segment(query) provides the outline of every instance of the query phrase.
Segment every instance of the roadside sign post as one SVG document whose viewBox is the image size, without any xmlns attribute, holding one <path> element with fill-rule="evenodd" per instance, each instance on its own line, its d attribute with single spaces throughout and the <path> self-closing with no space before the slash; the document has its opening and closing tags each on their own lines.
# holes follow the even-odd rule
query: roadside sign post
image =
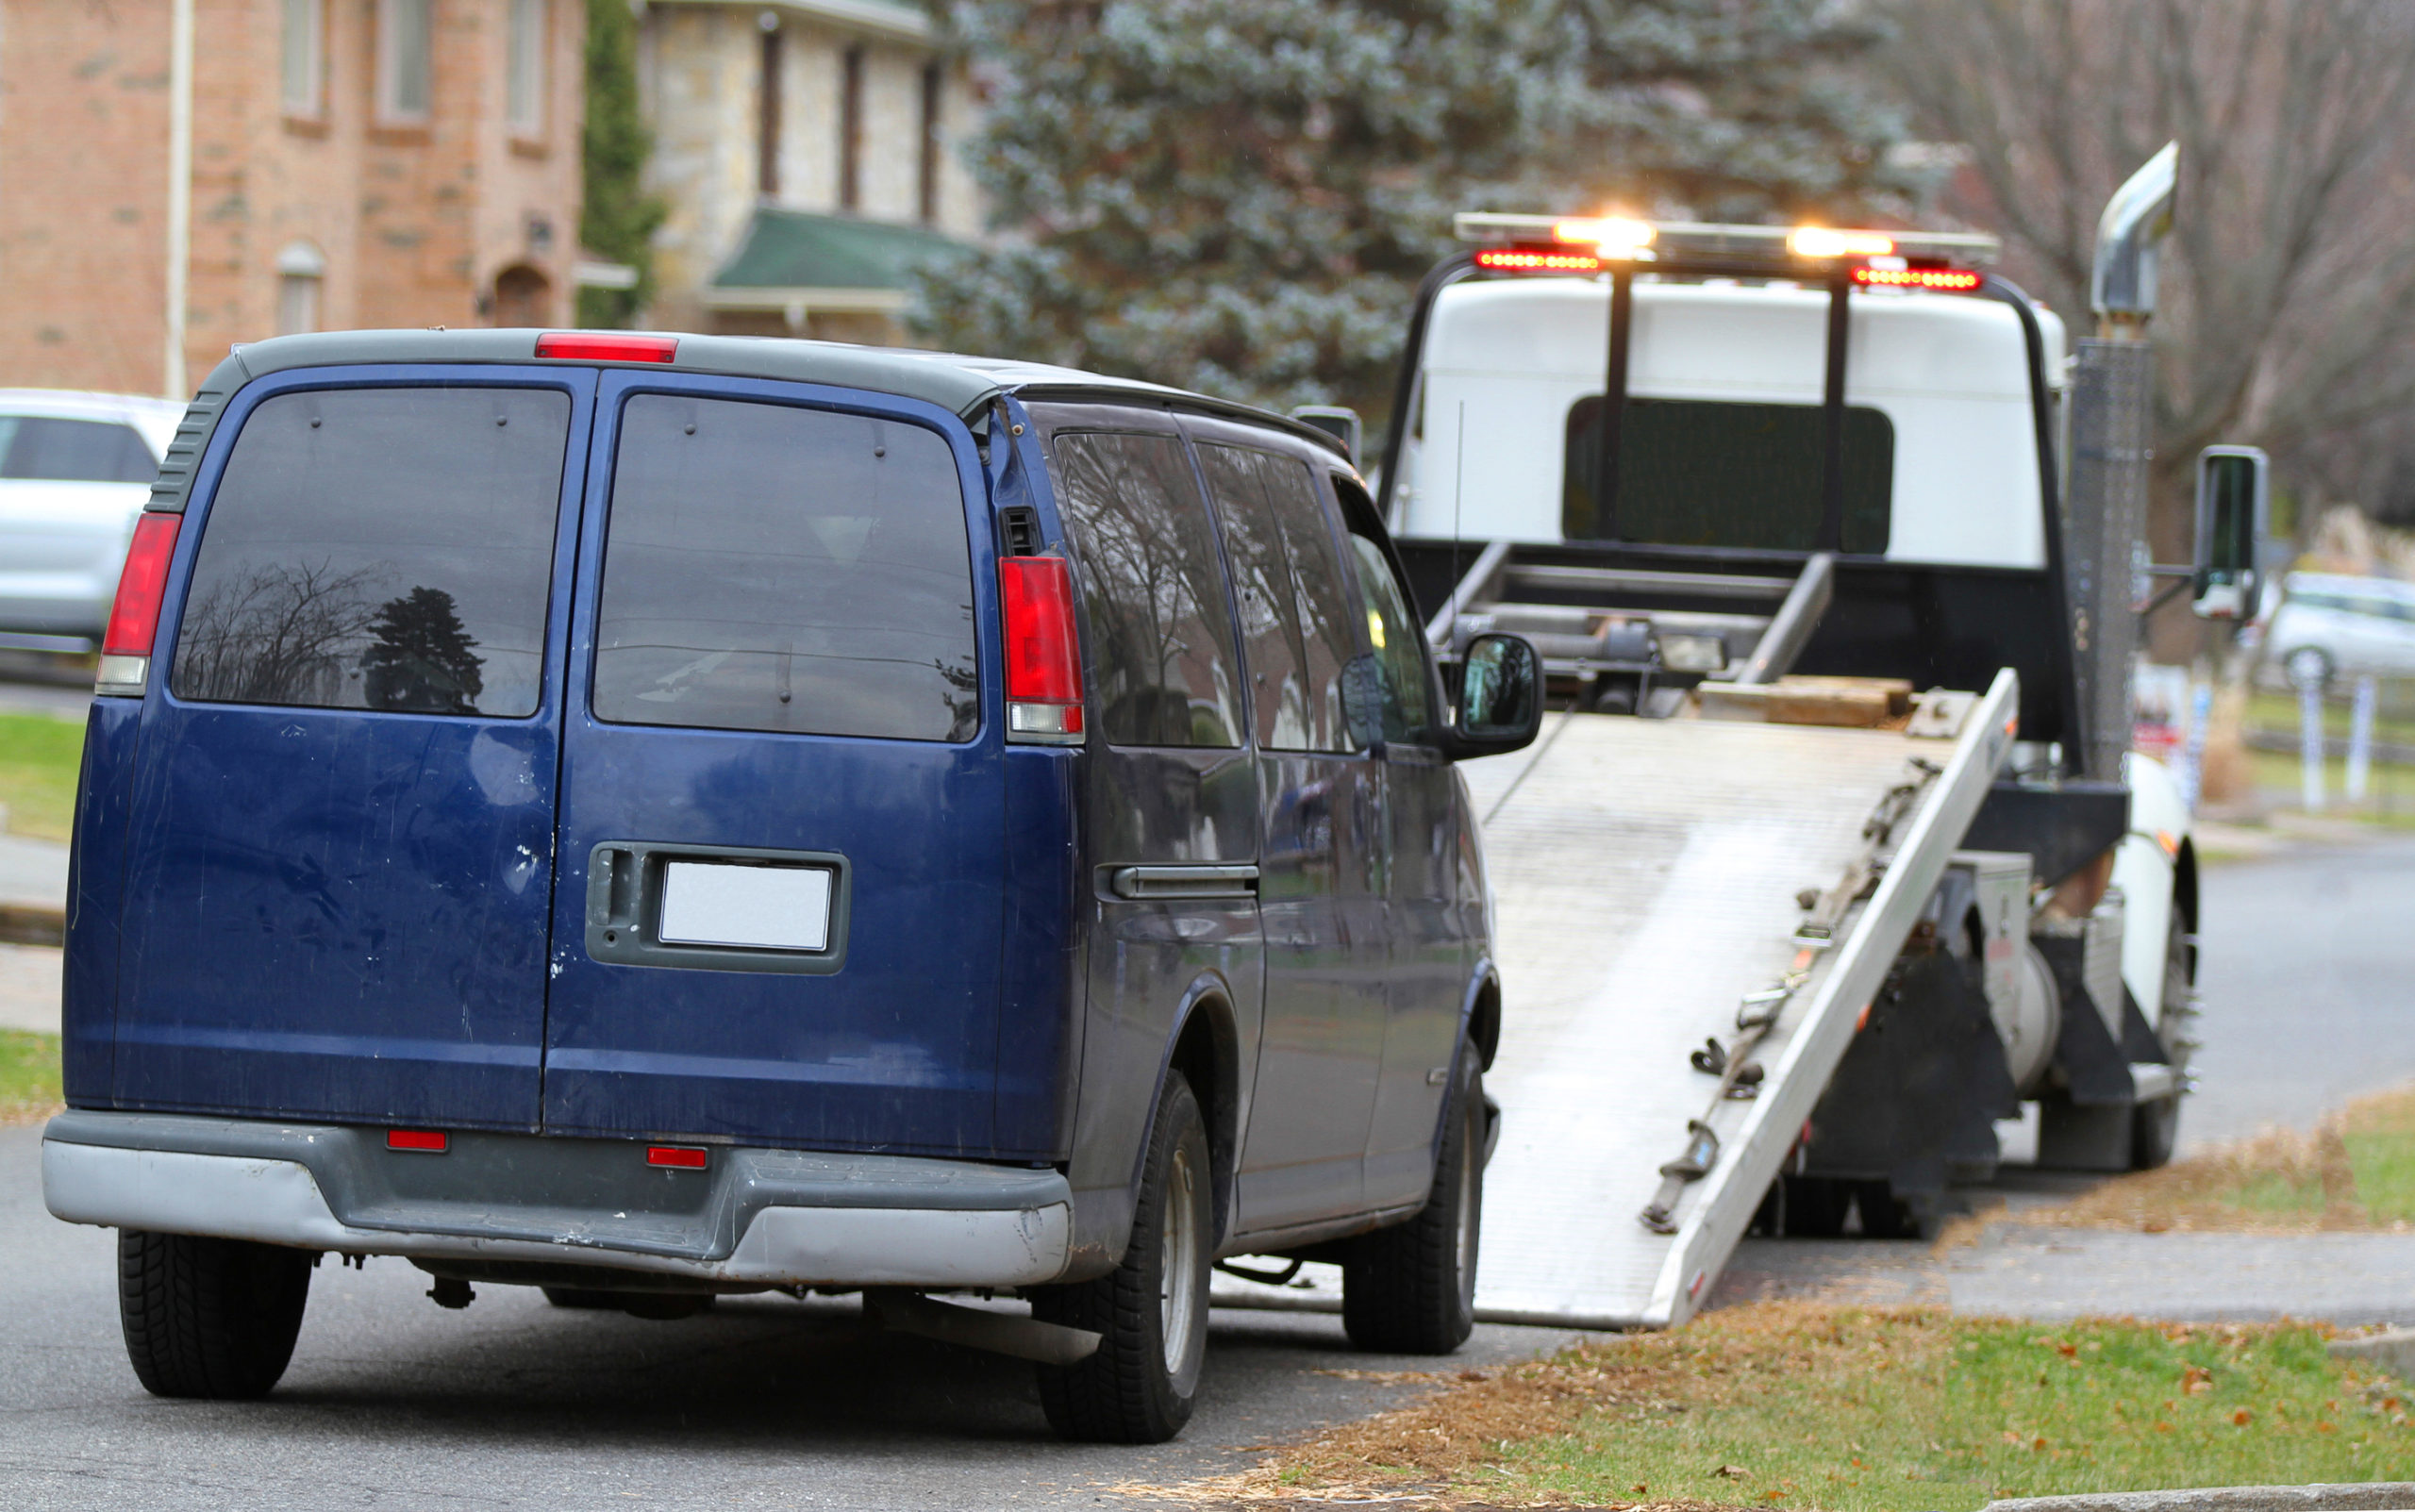
<svg viewBox="0 0 2415 1512">
<path fill-rule="evenodd" d="M 2300 685 L 2302 789 L 2303 806 L 2308 813 L 2319 812 L 2324 807 L 2324 762 L 2325 749 L 2322 690 L 2319 682 L 2308 680 Z"/>
<path fill-rule="evenodd" d="M 2369 784 L 2373 726 L 2377 695 L 2377 683 L 2374 676 L 2367 674 L 2357 677 L 2355 687 L 2351 729 L 2344 777 L 2344 796 L 2350 804 L 2360 804 L 2366 800 Z"/>
</svg>

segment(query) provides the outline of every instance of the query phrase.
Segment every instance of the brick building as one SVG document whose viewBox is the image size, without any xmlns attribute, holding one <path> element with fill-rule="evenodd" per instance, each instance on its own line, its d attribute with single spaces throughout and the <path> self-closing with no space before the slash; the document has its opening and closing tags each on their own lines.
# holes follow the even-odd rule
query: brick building
<svg viewBox="0 0 2415 1512">
<path fill-rule="evenodd" d="M 983 229 L 981 200 L 957 148 L 976 124 L 978 97 L 964 64 L 942 51 L 925 8 L 897 0 L 648 0 L 640 35 L 640 88 L 655 141 L 648 185 L 670 208 L 655 244 L 658 292 L 646 319 L 652 326 L 748 334 L 783 334 L 885 343 L 900 341 L 912 261 L 970 241 Z"/>
<path fill-rule="evenodd" d="M 190 204 L 181 363 L 169 359 L 173 160 L 177 92 L 172 57 L 173 0 L 0 0 L 0 383 L 183 394 L 235 342 L 322 327 L 562 324 L 570 319 L 580 191 L 583 0 L 192 0 Z"/>
</svg>

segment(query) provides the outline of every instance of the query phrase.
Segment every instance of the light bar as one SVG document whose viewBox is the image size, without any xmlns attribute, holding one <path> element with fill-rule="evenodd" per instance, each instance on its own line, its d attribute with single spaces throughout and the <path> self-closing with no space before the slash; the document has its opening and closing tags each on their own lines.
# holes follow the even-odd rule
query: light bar
<svg viewBox="0 0 2415 1512">
<path fill-rule="evenodd" d="M 1894 239 L 1887 233 L 1860 230 L 1842 230 L 1807 225 L 1797 227 L 1787 238 L 1788 250 L 1797 257 L 1810 258 L 1832 258 L 1853 257 L 1888 257 L 1896 254 Z"/>
<path fill-rule="evenodd" d="M 1599 255 L 1574 252 L 1554 253 L 1507 249 L 1487 249 L 1476 252 L 1474 260 L 1478 268 L 1506 272 L 1571 274 L 1591 274 L 1602 271 L 1606 260 Z"/>
<path fill-rule="evenodd" d="M 1615 255 L 1641 262 L 1702 257 L 1775 262 L 1785 258 L 1890 256 L 1939 260 L 1965 268 L 1990 264 L 2001 255 L 1999 239 L 1981 233 L 1940 231 L 1841 231 L 1825 228 L 1682 222 L 1632 223 L 1651 232 L 1649 243 L 1619 240 L 1610 248 Z M 1599 227 L 1615 219 L 1495 212 L 1462 212 L 1454 218 L 1454 234 L 1462 241 L 1498 246 L 1590 240 L 1586 235 L 1562 236 L 1562 228 Z M 1882 238 L 1889 244 L 1882 250 L 1873 239 L 1848 250 L 1813 251 L 1797 241 L 1806 232 L 1816 232 L 1810 242 L 1819 246 L 1824 238 Z"/>
<path fill-rule="evenodd" d="M 1947 269 L 1901 269 L 1861 267 L 1851 270 L 1850 277 L 1855 283 L 1866 286 L 1892 288 L 1915 288 L 1952 292 L 1969 292 L 1978 289 L 1983 281 L 1981 274 L 1966 271 Z"/>
<path fill-rule="evenodd" d="M 1553 227 L 1553 240 L 1563 243 L 1592 244 L 1604 258 L 1630 255 L 1652 244 L 1657 235 L 1657 229 L 1647 223 L 1613 216 L 1597 218 L 1576 218 L 1558 221 Z"/>
</svg>

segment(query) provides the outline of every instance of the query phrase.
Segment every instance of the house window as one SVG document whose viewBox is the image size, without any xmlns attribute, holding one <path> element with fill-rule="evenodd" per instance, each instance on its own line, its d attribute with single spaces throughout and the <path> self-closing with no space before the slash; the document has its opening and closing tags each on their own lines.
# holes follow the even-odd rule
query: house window
<svg viewBox="0 0 2415 1512">
<path fill-rule="evenodd" d="M 782 125 L 782 34 L 776 29 L 776 18 L 766 12 L 766 27 L 761 34 L 758 58 L 758 193 L 772 199 L 779 193 L 779 141 Z"/>
<path fill-rule="evenodd" d="M 925 224 L 935 224 L 939 217 L 941 118 L 944 76 L 941 63 L 934 61 L 926 64 L 922 73 L 918 178 L 918 218 Z"/>
<path fill-rule="evenodd" d="M 324 0 L 282 0 L 282 28 L 280 57 L 280 95 L 283 113 L 295 117 L 315 117 L 322 113 L 324 97 Z"/>
<path fill-rule="evenodd" d="M 861 194 L 862 127 L 866 53 L 861 45 L 848 47 L 843 56 L 841 107 L 840 208 L 850 212 L 859 208 Z"/>
<path fill-rule="evenodd" d="M 509 0 L 509 23 L 507 52 L 507 112 L 511 130 L 525 139 L 541 135 L 544 124 L 545 67 L 548 34 L 548 0 Z"/>
<path fill-rule="evenodd" d="M 433 0 L 378 0 L 377 82 L 379 114 L 389 121 L 418 122 L 428 117 L 431 96 Z"/>
<path fill-rule="evenodd" d="M 321 296 L 326 264 L 324 255 L 308 241 L 297 241 L 287 244 L 276 259 L 279 286 L 276 331 L 279 336 L 309 333 L 321 328 Z"/>
</svg>

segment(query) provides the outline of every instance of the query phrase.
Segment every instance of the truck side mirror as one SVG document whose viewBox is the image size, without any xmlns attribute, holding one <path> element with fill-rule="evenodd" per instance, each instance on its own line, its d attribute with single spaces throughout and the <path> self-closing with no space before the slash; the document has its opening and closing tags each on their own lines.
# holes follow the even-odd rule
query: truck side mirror
<svg viewBox="0 0 2415 1512">
<path fill-rule="evenodd" d="M 1357 412 L 1346 407 L 1316 406 L 1299 406 L 1291 409 L 1291 417 L 1316 429 L 1325 432 L 1342 442 L 1353 464 L 1357 464 L 1361 452 L 1362 424 Z"/>
<path fill-rule="evenodd" d="M 2253 617 L 2260 580 L 2257 563 L 2257 544 L 2268 528 L 2269 459 L 2262 450 L 2249 446 L 2217 445 L 2203 450 L 2198 460 L 2193 609 L 2202 618 L 2238 620 Z"/>
<path fill-rule="evenodd" d="M 1455 758 L 1500 754 L 1522 749 L 1535 739 L 1541 717 L 1543 690 L 1540 658 L 1531 643 L 1519 635 L 1483 634 L 1471 640 L 1462 662 L 1451 756 Z"/>
</svg>

